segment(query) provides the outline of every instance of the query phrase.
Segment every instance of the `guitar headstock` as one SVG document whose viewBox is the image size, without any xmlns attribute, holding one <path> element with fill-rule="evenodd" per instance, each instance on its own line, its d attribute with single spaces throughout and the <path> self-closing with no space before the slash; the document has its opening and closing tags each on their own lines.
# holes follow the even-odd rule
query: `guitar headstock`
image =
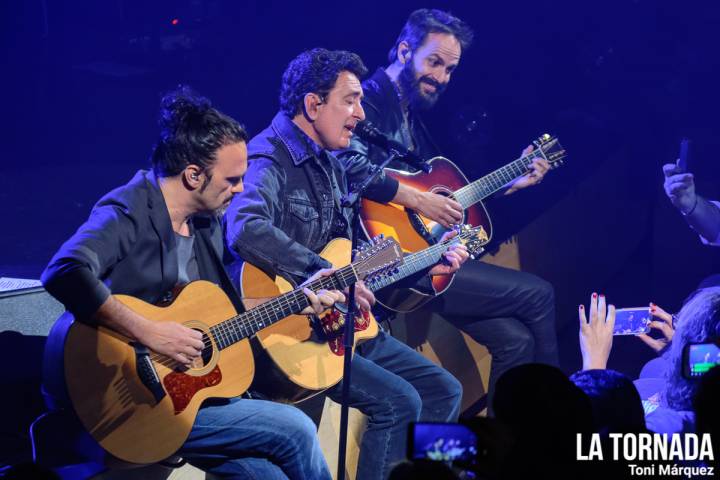
<svg viewBox="0 0 720 480">
<path fill-rule="evenodd" d="M 476 258 L 484 250 L 484 246 L 489 242 L 489 237 L 482 226 L 473 227 L 468 224 L 455 226 L 455 230 L 459 233 L 457 237 L 462 244 L 466 247 L 471 258 Z"/>
<path fill-rule="evenodd" d="M 403 261 L 403 252 L 401 247 L 393 237 L 385 238 L 381 236 L 372 240 L 358 249 L 355 253 L 353 264 L 353 268 L 358 279 L 369 282 L 385 274 L 392 274 L 395 270 Z"/>
<path fill-rule="evenodd" d="M 555 168 L 562 165 L 563 161 L 567 154 L 559 142 L 557 138 L 547 134 L 543 134 L 538 139 L 533 142 L 535 149 L 532 153 L 535 157 L 539 155 L 546 159 L 550 165 L 550 168 Z"/>
</svg>

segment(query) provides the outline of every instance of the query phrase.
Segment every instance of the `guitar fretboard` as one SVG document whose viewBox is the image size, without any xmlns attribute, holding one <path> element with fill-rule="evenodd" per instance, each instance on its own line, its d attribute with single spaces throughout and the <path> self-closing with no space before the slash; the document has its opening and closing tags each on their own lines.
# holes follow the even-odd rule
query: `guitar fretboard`
<svg viewBox="0 0 720 480">
<path fill-rule="evenodd" d="M 432 245 L 425 249 L 411 254 L 404 257 L 402 265 L 397 270 L 395 274 L 381 277 L 368 286 L 373 292 L 381 289 L 435 264 L 439 261 L 441 254 L 451 245 L 465 236 L 461 235 L 452 239 Z"/>
<path fill-rule="evenodd" d="M 534 158 L 542 158 L 542 151 L 538 149 L 525 156 L 518 159 L 489 174 L 455 191 L 453 196 L 462 206 L 465 209 L 486 198 L 501 189 L 510 182 L 527 172 Z"/>
<path fill-rule="evenodd" d="M 302 289 L 295 289 L 234 317 L 213 326 L 210 330 L 220 351 L 244 339 L 250 337 L 262 329 L 288 316 L 300 312 L 311 304 Z M 331 290 L 336 289 L 341 290 L 358 280 L 352 264 L 336 271 L 333 275 L 322 277 L 305 286 L 312 291 L 317 291 L 321 289 Z"/>
</svg>

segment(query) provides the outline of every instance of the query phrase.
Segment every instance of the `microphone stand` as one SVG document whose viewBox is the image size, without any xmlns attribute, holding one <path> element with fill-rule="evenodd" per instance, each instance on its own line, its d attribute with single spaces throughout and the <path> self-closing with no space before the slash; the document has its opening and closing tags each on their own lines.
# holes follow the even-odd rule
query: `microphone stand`
<svg viewBox="0 0 720 480">
<path fill-rule="evenodd" d="M 337 480 L 345 480 L 345 473 L 348 423 L 349 411 L 349 392 L 351 381 L 351 365 L 354 343 L 355 319 L 357 307 L 355 300 L 355 282 L 350 286 L 347 312 L 345 316 L 344 335 L 344 357 L 341 404 Z M 380 175 L 391 162 L 400 156 L 396 150 L 390 150 L 390 155 L 383 163 L 371 170 L 370 175 L 361 183 L 352 185 L 353 190 L 341 198 L 342 207 L 352 207 L 351 232 L 351 241 L 353 254 L 357 251 L 360 234 L 360 197 L 364 192 Z"/>
</svg>

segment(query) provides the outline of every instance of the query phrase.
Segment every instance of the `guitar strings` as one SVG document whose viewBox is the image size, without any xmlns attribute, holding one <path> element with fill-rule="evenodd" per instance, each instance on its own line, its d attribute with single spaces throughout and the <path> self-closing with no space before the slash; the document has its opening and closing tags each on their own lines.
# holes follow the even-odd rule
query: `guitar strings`
<svg viewBox="0 0 720 480">
<path fill-rule="evenodd" d="M 474 182 L 468 184 L 454 192 L 454 196 L 461 204 L 469 206 L 477 201 L 477 196 L 482 197 L 486 196 L 496 191 L 525 172 L 534 159 L 542 155 L 541 150 L 535 150 L 529 154 L 520 158 Z"/>
<path fill-rule="evenodd" d="M 285 310 L 294 305 L 299 312 L 309 305 L 308 299 L 301 290 L 297 289 L 280 296 L 273 300 L 246 312 L 239 314 L 232 318 L 210 327 L 210 332 L 203 332 L 203 340 L 204 346 L 201 351 L 203 355 L 209 350 L 213 350 L 213 342 L 222 349 L 235 343 L 243 338 L 248 338 L 253 332 L 251 321 L 257 329 L 263 328 L 289 315 Z M 330 289 L 337 288 L 337 281 L 330 276 L 320 278 L 305 287 L 315 290 L 320 289 Z M 180 363 L 166 355 L 153 352 L 150 357 L 155 361 L 169 368 L 174 368 Z M 347 284 L 355 275 L 352 264 L 335 272 L 343 284 Z M 372 259 L 365 259 L 357 262 L 353 265 L 361 266 Z M 242 336 L 237 335 L 237 329 L 242 329 Z M 277 303 L 279 307 L 272 308 Z M 260 321 L 256 318 L 260 316 Z M 220 345 L 221 340 L 224 345 Z"/>
</svg>

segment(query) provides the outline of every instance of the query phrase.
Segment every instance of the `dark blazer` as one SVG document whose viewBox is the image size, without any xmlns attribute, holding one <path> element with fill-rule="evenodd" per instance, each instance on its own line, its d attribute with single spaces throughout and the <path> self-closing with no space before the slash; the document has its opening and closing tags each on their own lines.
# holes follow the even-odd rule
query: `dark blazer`
<svg viewBox="0 0 720 480">
<path fill-rule="evenodd" d="M 140 170 L 129 183 L 108 193 L 94 206 L 87 221 L 59 249 L 42 275 L 42 281 L 47 291 L 65 305 L 68 310 L 79 317 L 86 318 L 97 310 L 111 293 L 131 295 L 150 303 L 156 303 L 171 293 L 178 280 L 178 262 L 174 234 L 166 205 L 154 173 Z M 215 282 L 227 292 L 238 308 L 242 307 L 222 264 L 224 253 L 222 228 L 218 219 L 210 216 L 198 216 L 192 221 L 196 237 L 195 250 L 201 278 Z"/>
</svg>

